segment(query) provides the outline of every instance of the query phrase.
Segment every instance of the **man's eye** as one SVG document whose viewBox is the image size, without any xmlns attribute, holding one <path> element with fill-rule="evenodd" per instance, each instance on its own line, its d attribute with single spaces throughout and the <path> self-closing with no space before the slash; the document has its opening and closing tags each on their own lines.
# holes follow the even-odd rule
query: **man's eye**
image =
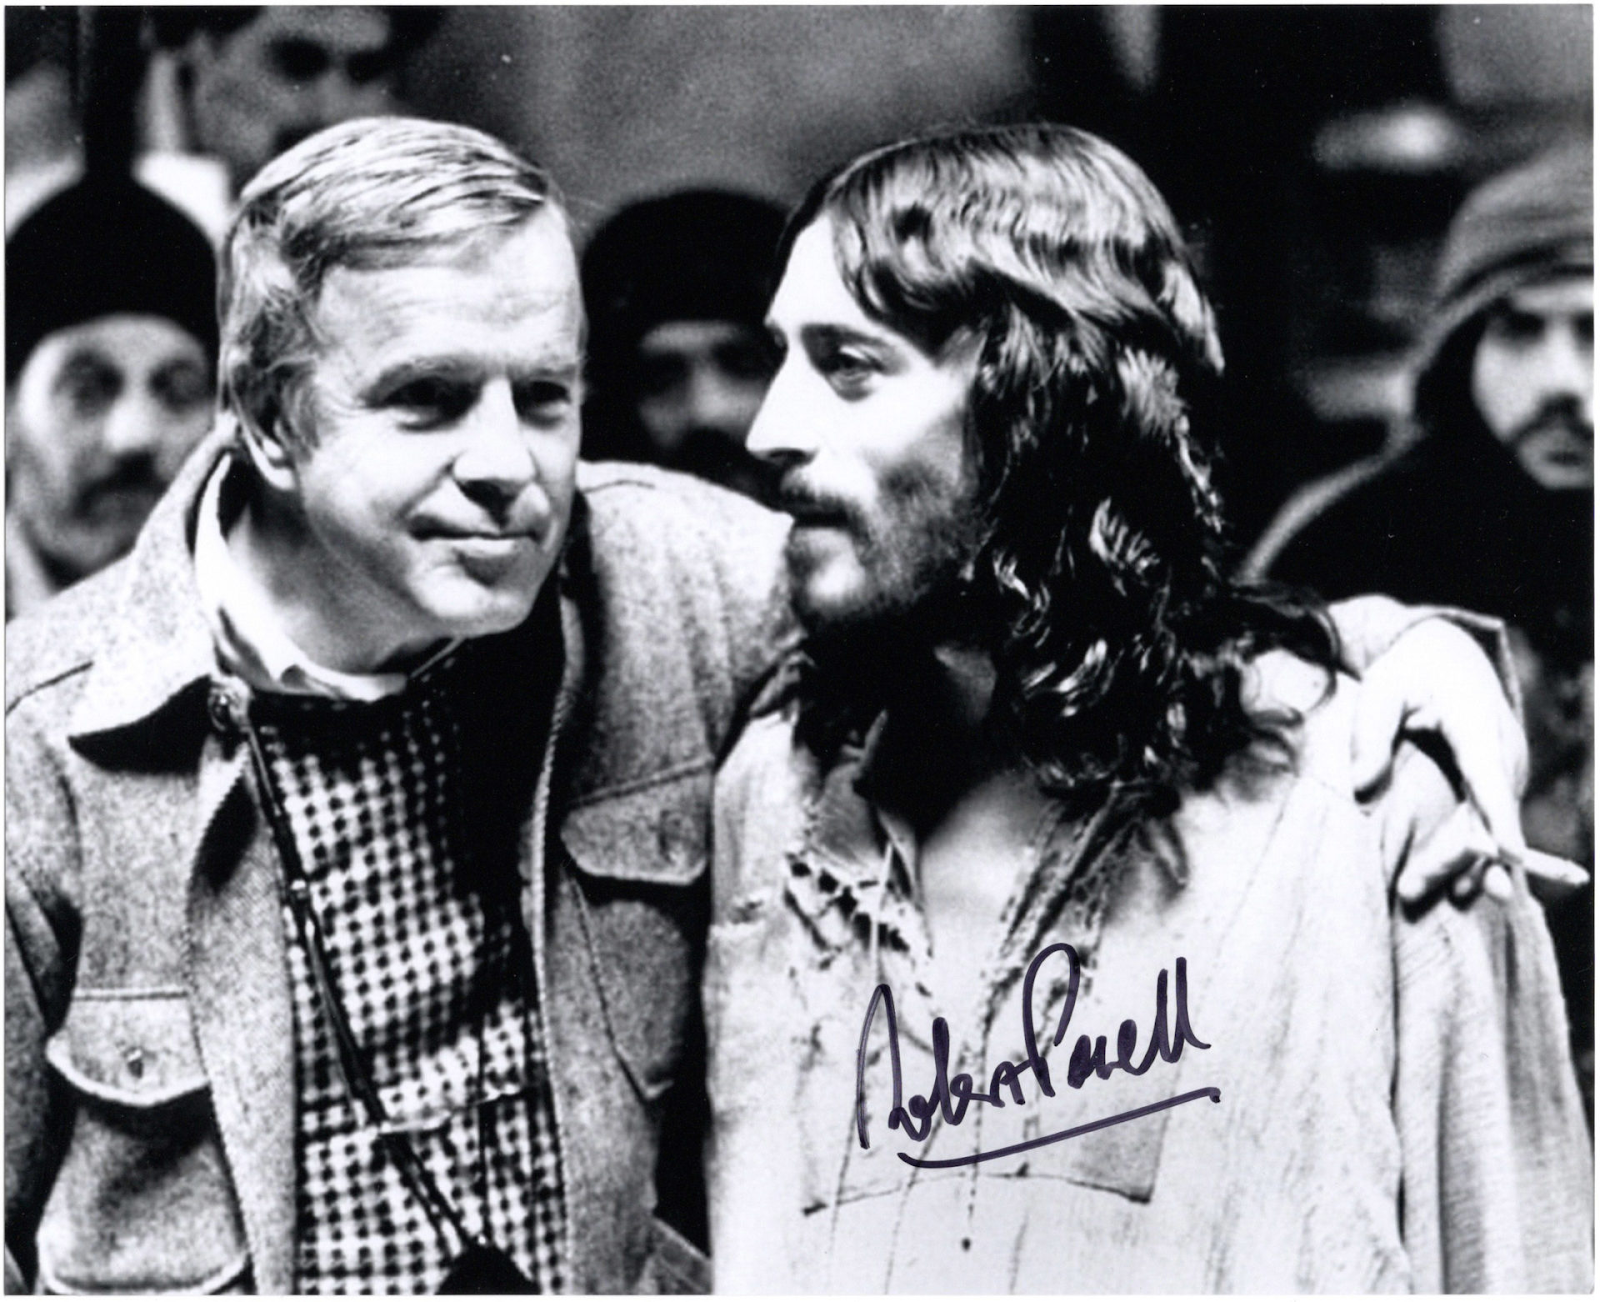
<svg viewBox="0 0 1600 1302">
<path fill-rule="evenodd" d="M 530 423 L 549 423 L 563 419 L 574 406 L 575 393 L 573 385 L 560 381 L 537 381 L 516 386 L 514 400 L 519 416 Z"/>
<path fill-rule="evenodd" d="M 1516 345 L 1525 345 L 1537 341 L 1541 336 L 1545 327 L 1544 319 L 1537 314 L 1513 310 L 1505 310 L 1492 319 L 1490 332 L 1498 342 Z"/>
<path fill-rule="evenodd" d="M 388 74 L 393 68 L 395 60 L 392 51 L 385 49 L 377 51 L 354 53 L 347 58 L 344 65 L 346 76 L 351 83 L 357 85 L 366 85 L 374 82 Z"/>
<path fill-rule="evenodd" d="M 418 379 L 406 383 L 389 395 L 385 405 L 399 410 L 413 421 L 418 428 L 448 423 L 459 418 L 469 410 L 476 396 L 470 386 L 439 379 Z"/>
<path fill-rule="evenodd" d="M 90 365 L 70 367 L 63 376 L 59 387 L 61 393 L 76 412 L 87 416 L 102 410 L 115 401 L 122 388 L 122 378 L 119 372 L 109 367 Z"/>
<path fill-rule="evenodd" d="M 647 356 L 641 360 L 637 372 L 639 393 L 644 397 L 660 397 L 685 384 L 688 378 L 688 370 L 681 356 Z"/>
<path fill-rule="evenodd" d="M 209 401 L 211 397 L 211 386 L 205 371 L 197 366 L 182 364 L 158 372 L 152 379 L 151 388 L 158 400 L 170 410 L 180 412 Z"/>
<path fill-rule="evenodd" d="M 715 359 L 724 373 L 738 379 L 764 382 L 771 378 L 776 364 L 775 351 L 763 342 L 751 341 L 727 344 L 716 350 Z"/>
<path fill-rule="evenodd" d="M 880 369 L 871 357 L 851 349 L 839 349 L 824 353 L 818 357 L 815 364 L 818 371 L 837 392 L 846 397 L 862 397 Z"/>
</svg>

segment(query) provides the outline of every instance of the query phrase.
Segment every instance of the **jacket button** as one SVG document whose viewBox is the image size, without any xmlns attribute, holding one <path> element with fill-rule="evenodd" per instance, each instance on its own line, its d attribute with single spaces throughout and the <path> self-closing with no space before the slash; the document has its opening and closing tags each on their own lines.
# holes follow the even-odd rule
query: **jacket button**
<svg viewBox="0 0 1600 1302">
<path fill-rule="evenodd" d="M 663 859 L 673 867 L 683 867 L 691 856 L 692 830 L 688 816 L 679 811 L 670 810 L 661 814 L 657 827 L 657 837 L 658 849 Z"/>
<path fill-rule="evenodd" d="M 208 712 L 213 727 L 219 735 L 228 740 L 236 739 L 241 732 L 242 703 L 236 691 L 221 683 L 212 683 L 208 693 Z"/>
</svg>

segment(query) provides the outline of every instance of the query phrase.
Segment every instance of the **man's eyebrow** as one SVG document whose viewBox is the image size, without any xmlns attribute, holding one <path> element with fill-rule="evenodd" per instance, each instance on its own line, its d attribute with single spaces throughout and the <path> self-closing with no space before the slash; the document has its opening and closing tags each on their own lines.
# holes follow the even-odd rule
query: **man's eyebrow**
<svg viewBox="0 0 1600 1302">
<path fill-rule="evenodd" d="M 208 365 L 204 359 L 196 357 L 181 355 L 175 355 L 162 360 L 154 369 L 153 374 L 164 375 L 182 369 L 191 369 L 204 372 L 208 370 Z"/>
<path fill-rule="evenodd" d="M 1549 319 L 1546 313 L 1531 307 L 1521 306 L 1507 299 L 1495 308 L 1491 318 L 1499 324 L 1523 328 L 1546 325 Z"/>
<path fill-rule="evenodd" d="M 93 344 L 85 343 L 77 346 L 67 353 L 62 363 L 63 367 L 90 365 L 114 365 L 113 361 L 105 351 Z"/>
<path fill-rule="evenodd" d="M 362 397 L 368 399 L 380 399 L 412 382 L 420 380 L 465 379 L 482 370 L 481 365 L 474 364 L 468 358 L 438 357 L 405 359 L 384 368 L 362 391 Z"/>
<path fill-rule="evenodd" d="M 385 368 L 362 390 L 362 397 L 368 400 L 379 400 L 410 383 L 421 380 L 476 381 L 498 367 L 487 366 L 481 357 L 444 355 L 431 357 L 403 359 Z M 582 358 L 577 353 L 553 351 L 546 355 L 534 357 L 510 367 L 513 382 L 535 379 L 575 380 L 581 372 Z"/>
<path fill-rule="evenodd" d="M 72 351 L 63 359 L 57 372 L 53 387 L 58 387 L 87 372 L 115 372 L 120 370 L 114 360 L 105 353 L 92 345 L 82 345 Z"/>
<path fill-rule="evenodd" d="M 799 332 L 801 341 L 808 349 L 821 348 L 836 348 L 842 345 L 854 345 L 882 349 L 892 347 L 891 341 L 880 335 L 860 330 L 849 326 L 835 324 L 803 326 Z"/>
</svg>

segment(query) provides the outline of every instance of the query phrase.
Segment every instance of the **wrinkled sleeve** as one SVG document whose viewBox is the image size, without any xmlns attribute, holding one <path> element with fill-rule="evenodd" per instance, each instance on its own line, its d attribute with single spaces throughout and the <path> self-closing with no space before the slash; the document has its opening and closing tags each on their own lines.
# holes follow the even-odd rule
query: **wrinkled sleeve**
<svg viewBox="0 0 1600 1302">
<path fill-rule="evenodd" d="M 716 494 L 702 515 L 701 523 L 714 543 L 704 569 L 715 575 L 722 594 L 724 617 L 728 622 L 735 702 L 747 704 L 749 696 L 797 634 L 789 596 L 789 584 L 782 553 L 788 530 L 787 518 L 729 494 Z M 710 507 L 722 507 L 723 516 L 716 516 Z"/>
<path fill-rule="evenodd" d="M 1593 1283 L 1593 1179 L 1591 1150 L 1568 1046 L 1568 1032 L 1552 949 L 1539 908 L 1519 872 L 1507 903 L 1481 897 L 1464 909 L 1445 902 L 1411 921 L 1397 915 L 1394 925 L 1397 1015 L 1397 1060 L 1394 1105 L 1403 1158 L 1403 1235 L 1414 1268 L 1413 1288 L 1422 1292 L 1587 1292 Z"/>
<path fill-rule="evenodd" d="M 59 1113 L 60 1101 L 51 1083 L 44 1052 L 46 1040 L 61 1020 L 70 985 L 74 942 L 59 900 L 77 854 L 70 799 L 46 753 L 28 729 L 8 718 L 6 744 L 5 1124 L 6 1174 L 6 1292 L 28 1291 L 35 1271 L 34 1237 L 66 1136 L 67 1119 Z"/>
</svg>

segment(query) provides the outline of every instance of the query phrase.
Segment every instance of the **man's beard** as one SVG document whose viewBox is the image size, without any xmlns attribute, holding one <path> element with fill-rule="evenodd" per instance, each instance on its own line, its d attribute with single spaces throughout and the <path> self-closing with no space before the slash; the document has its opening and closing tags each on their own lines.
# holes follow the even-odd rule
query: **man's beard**
<svg viewBox="0 0 1600 1302">
<path fill-rule="evenodd" d="M 800 522 L 824 518 L 847 537 L 863 580 L 850 601 L 818 605 L 811 600 L 807 580 L 818 566 L 827 564 L 807 554 L 806 546 L 792 532 L 786 550 L 794 611 L 810 643 L 819 648 L 850 648 L 852 654 L 898 648 L 905 650 L 928 648 L 950 641 L 969 642 L 974 638 L 971 576 L 981 531 L 977 508 L 966 502 L 936 521 L 913 500 L 875 525 L 852 501 L 822 493 L 796 492 L 792 481 L 784 482 L 782 506 Z"/>
<path fill-rule="evenodd" d="M 1527 464 L 1530 457 L 1537 463 L 1549 462 L 1558 473 L 1581 475 L 1586 468 L 1589 478 L 1589 483 L 1569 485 L 1574 488 L 1592 489 L 1593 443 L 1592 424 L 1585 419 L 1575 399 L 1564 397 L 1544 403 L 1534 415 L 1515 429 L 1509 440 L 1510 449 L 1530 474 L 1535 473 Z M 1551 461 L 1552 453 L 1561 453 L 1560 461 Z"/>
<path fill-rule="evenodd" d="M 144 522 L 167 487 L 154 459 L 143 454 L 121 459 L 102 474 L 75 490 L 65 513 L 46 510 L 37 515 L 25 510 L 17 512 L 18 523 L 52 581 L 64 587 L 112 563 L 131 549 Z"/>
<path fill-rule="evenodd" d="M 954 563 L 935 572 L 919 574 L 913 584 L 891 590 L 876 587 L 865 600 L 844 610 L 815 608 L 807 599 L 801 575 L 796 574 L 792 558 L 790 564 L 794 611 L 811 649 L 824 656 L 870 657 L 927 650 L 951 642 L 968 644 L 975 640 L 969 580 Z"/>
</svg>

